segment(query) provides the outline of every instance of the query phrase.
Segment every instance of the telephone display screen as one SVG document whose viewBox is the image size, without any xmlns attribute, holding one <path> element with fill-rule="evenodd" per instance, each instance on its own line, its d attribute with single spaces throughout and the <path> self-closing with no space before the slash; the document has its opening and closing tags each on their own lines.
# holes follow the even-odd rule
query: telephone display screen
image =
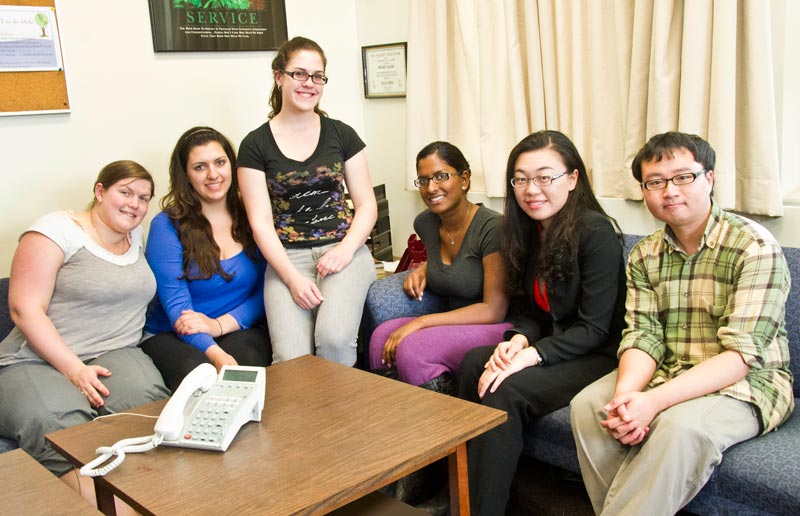
<svg viewBox="0 0 800 516">
<path fill-rule="evenodd" d="M 253 371 L 233 370 L 229 369 L 224 372 L 222 380 L 225 381 L 248 382 L 251 383 L 255 382 L 257 377 L 257 371 Z"/>
</svg>

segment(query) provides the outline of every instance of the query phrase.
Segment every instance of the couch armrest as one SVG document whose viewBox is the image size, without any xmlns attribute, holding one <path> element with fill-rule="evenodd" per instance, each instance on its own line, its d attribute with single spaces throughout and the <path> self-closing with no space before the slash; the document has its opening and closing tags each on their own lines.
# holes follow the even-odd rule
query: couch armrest
<svg viewBox="0 0 800 516">
<path fill-rule="evenodd" d="M 365 348 L 375 328 L 383 322 L 400 317 L 414 317 L 447 310 L 447 306 L 444 300 L 429 289 L 425 289 L 422 301 L 409 298 L 403 290 L 403 281 L 410 271 L 405 271 L 400 273 L 388 276 L 372 284 L 366 297 L 360 332 L 362 344 Z"/>
<path fill-rule="evenodd" d="M 447 308 L 444 300 L 429 289 L 425 290 L 422 300 L 410 299 L 403 290 L 403 282 L 411 271 L 405 271 L 398 274 L 391 275 L 373 283 L 368 292 L 365 303 L 364 316 L 373 324 L 372 330 L 385 321 L 401 317 L 413 317 L 443 311 Z"/>
</svg>

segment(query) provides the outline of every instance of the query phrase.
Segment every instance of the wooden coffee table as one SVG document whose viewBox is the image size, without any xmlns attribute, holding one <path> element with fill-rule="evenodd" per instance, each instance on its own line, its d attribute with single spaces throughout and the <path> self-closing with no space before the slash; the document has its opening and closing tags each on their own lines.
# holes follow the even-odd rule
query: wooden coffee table
<svg viewBox="0 0 800 516">
<path fill-rule="evenodd" d="M 0 496 L 0 511 L 4 514 L 57 514 L 67 516 L 98 516 L 100 513 L 78 494 L 21 449 L 17 449 L 0 454 L 0 485 L 2 489 Z"/>
<path fill-rule="evenodd" d="M 334 363 L 311 355 L 268 367 L 265 406 L 261 422 L 244 425 L 226 453 L 163 446 L 145 453 L 128 455 L 124 463 L 104 477 L 95 478 L 99 507 L 107 514 L 113 514 L 113 495 L 117 495 L 143 514 L 266 514 L 270 515 L 323 514 L 346 505 L 440 458 L 449 457 L 451 513 L 469 515 L 466 455 L 466 441 L 506 421 L 506 413 Z M 51 444 L 78 468 L 96 457 L 95 448 L 110 445 L 123 438 L 150 435 L 155 420 L 123 415 L 96 421 L 46 435 Z M 166 402 L 160 401 L 134 409 L 136 413 L 158 415 Z"/>
</svg>

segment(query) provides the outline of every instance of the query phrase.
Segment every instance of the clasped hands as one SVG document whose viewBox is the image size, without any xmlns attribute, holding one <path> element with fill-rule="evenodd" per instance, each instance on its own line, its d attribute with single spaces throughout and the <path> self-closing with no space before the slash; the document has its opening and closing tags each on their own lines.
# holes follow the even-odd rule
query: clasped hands
<svg viewBox="0 0 800 516">
<path fill-rule="evenodd" d="M 605 428 L 609 435 L 623 445 L 635 446 L 641 443 L 648 434 L 650 429 L 649 425 L 658 413 L 657 409 L 648 392 L 636 392 L 616 395 L 604 408 L 607 413 L 607 418 L 599 423 Z"/>
<path fill-rule="evenodd" d="M 180 335 L 189 335 L 201 333 L 205 333 L 215 337 L 221 337 L 221 326 L 216 319 L 211 318 L 200 312 L 192 310 L 183 310 L 180 317 L 176 321 L 174 327 L 176 332 Z"/>
<path fill-rule="evenodd" d="M 541 358 L 536 349 L 528 346 L 523 342 L 512 337 L 511 340 L 502 342 L 497 345 L 492 355 L 485 365 L 485 369 L 478 382 L 478 395 L 482 399 L 487 391 L 494 393 L 502 382 L 511 375 L 525 368 L 537 365 L 541 362 Z"/>
<path fill-rule="evenodd" d="M 192 310 L 184 310 L 179 318 L 175 321 L 175 331 L 182 335 L 205 333 L 217 338 L 222 336 L 222 326 L 218 319 L 211 318 L 200 312 Z M 218 344 L 214 344 L 204 351 L 207 357 L 219 372 L 224 365 L 239 365 L 234 357 L 223 350 Z"/>
</svg>

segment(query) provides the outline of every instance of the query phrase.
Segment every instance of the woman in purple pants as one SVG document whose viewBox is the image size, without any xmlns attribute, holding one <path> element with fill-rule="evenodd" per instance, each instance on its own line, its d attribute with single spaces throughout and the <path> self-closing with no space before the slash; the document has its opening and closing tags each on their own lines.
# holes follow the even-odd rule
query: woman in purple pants
<svg viewBox="0 0 800 516">
<path fill-rule="evenodd" d="M 511 326 L 503 322 L 508 305 L 503 262 L 499 254 L 502 216 L 485 207 L 471 203 L 467 198 L 470 182 L 469 164 L 459 149 L 448 142 L 432 142 L 419 152 L 416 159 L 417 178 L 414 182 L 427 209 L 416 217 L 413 228 L 426 246 L 428 261 L 407 276 L 403 284 L 404 294 L 413 299 L 422 299 L 426 288 L 445 299 L 449 311 L 390 320 L 378 326 L 371 336 L 369 353 L 371 370 L 396 369 L 399 378 L 408 383 L 452 393 L 453 376 L 466 352 L 476 347 L 501 342 L 504 331 Z"/>
</svg>

